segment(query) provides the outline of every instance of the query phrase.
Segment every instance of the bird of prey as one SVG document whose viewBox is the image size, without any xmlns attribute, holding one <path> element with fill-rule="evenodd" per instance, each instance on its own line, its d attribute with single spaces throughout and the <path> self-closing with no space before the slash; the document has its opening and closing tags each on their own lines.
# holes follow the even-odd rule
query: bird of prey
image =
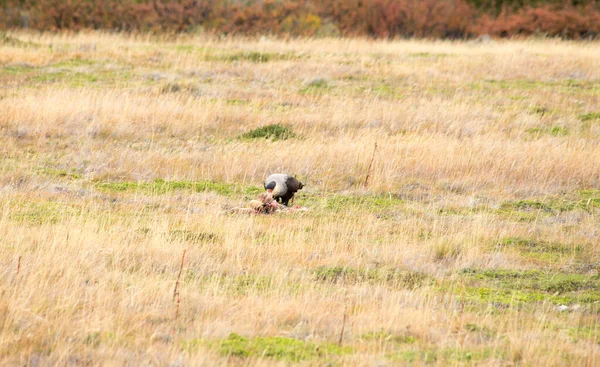
<svg viewBox="0 0 600 367">
<path fill-rule="evenodd" d="M 296 178 L 286 174 L 270 174 L 265 181 L 264 186 L 268 193 L 272 194 L 275 200 L 280 202 L 284 205 L 288 206 L 290 201 L 293 197 L 296 192 L 304 187 L 304 184 L 298 180 Z"/>
</svg>

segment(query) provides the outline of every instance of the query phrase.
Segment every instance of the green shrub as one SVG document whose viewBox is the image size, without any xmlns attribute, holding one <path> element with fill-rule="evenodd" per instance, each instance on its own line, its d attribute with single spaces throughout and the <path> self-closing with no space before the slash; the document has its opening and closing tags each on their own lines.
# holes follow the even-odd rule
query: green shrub
<svg viewBox="0 0 600 367">
<path fill-rule="evenodd" d="M 296 137 L 296 134 L 289 127 L 279 124 L 273 124 L 271 125 L 267 125 L 250 131 L 241 135 L 239 138 L 244 140 L 251 139 L 270 139 L 274 141 L 281 140 L 285 140 Z"/>
</svg>

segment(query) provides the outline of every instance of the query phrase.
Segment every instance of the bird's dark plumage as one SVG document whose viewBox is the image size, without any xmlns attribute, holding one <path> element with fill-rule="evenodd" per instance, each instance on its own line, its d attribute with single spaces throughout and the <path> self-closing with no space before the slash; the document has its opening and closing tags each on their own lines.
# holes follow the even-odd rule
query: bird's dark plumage
<svg viewBox="0 0 600 367">
<path fill-rule="evenodd" d="M 289 205 L 289 200 L 293 198 L 294 194 L 298 191 L 303 188 L 304 184 L 298 180 L 296 178 L 286 174 L 270 174 L 265 181 L 264 186 L 266 190 L 272 190 L 273 196 L 275 200 L 279 201 L 283 204 L 287 206 Z"/>
</svg>

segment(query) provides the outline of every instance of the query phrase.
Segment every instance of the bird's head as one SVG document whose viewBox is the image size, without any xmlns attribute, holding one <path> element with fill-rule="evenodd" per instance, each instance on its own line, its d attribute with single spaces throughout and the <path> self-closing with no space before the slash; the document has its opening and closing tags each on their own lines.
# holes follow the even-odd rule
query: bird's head
<svg viewBox="0 0 600 367">
<path fill-rule="evenodd" d="M 271 181 L 271 182 L 265 185 L 265 188 L 268 193 L 273 193 L 274 188 L 275 190 L 276 183 L 275 181 Z"/>
</svg>

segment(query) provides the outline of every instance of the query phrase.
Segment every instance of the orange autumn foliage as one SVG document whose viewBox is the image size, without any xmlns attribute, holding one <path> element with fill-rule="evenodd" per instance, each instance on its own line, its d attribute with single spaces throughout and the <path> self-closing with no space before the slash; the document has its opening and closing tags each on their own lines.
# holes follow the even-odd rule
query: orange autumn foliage
<svg viewBox="0 0 600 367">
<path fill-rule="evenodd" d="M 406 37 L 445 38 L 469 38 L 484 34 L 501 37 L 507 37 L 539 34 L 573 39 L 592 38 L 600 35 L 600 7 L 594 0 L 578 6 L 573 2 L 544 4 L 534 3 L 520 7 L 505 5 L 497 15 L 486 1 L 464 0 L 329 0 L 323 1 L 293 0 L 232 1 L 224 0 L 0 0 L 0 29 L 27 28 L 38 30 L 61 30 L 104 29 L 122 31 L 167 31 L 184 32 L 200 30 L 220 34 L 244 34 L 251 35 L 264 34 L 302 36 L 366 36 L 378 38 Z"/>
</svg>

